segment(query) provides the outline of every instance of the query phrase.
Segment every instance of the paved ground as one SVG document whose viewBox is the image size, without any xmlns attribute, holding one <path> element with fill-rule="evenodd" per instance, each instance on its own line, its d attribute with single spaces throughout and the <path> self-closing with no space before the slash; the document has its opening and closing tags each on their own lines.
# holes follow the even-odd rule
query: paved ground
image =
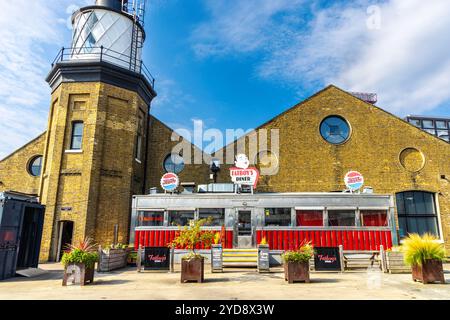
<svg viewBox="0 0 450 320">
<path fill-rule="evenodd" d="M 437 284 L 426 285 L 412 282 L 410 274 L 393 275 L 369 270 L 352 271 L 341 274 L 337 273 L 311 273 L 311 284 L 298 283 L 289 285 L 284 281 L 281 267 L 274 269 L 268 274 L 259 274 L 253 269 L 225 269 L 226 273 L 218 274 L 212 274 L 207 271 L 205 275 L 206 282 L 202 284 L 190 283 L 180 284 L 180 274 L 178 270 L 174 273 L 137 273 L 134 269 L 130 268 L 106 274 L 95 274 L 95 284 L 83 287 L 75 286 L 62 287 L 62 268 L 60 264 L 44 264 L 39 267 L 49 272 L 36 278 L 16 278 L 0 282 L 0 299 L 79 299 L 83 300 L 106 299 L 140 299 L 177 300 L 189 299 L 199 300 L 222 299 L 250 299 L 267 300 L 290 299 L 444 299 L 450 299 L 450 265 L 445 265 L 447 285 Z"/>
</svg>

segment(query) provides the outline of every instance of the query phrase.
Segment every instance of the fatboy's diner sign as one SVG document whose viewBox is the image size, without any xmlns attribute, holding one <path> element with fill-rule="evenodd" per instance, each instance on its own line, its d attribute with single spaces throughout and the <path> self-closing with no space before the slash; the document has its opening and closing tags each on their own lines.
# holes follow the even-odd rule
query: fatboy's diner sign
<svg viewBox="0 0 450 320">
<path fill-rule="evenodd" d="M 249 161 L 246 155 L 240 154 L 236 156 L 235 167 L 230 168 L 230 175 L 233 182 L 238 185 L 244 185 L 253 186 L 253 188 L 256 188 L 259 178 L 259 171 L 255 168 L 249 166 Z"/>
</svg>

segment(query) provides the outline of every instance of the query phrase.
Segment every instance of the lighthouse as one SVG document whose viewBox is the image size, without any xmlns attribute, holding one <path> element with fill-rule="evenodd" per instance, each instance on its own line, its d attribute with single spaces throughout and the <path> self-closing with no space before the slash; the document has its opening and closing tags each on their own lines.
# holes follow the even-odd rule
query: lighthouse
<svg viewBox="0 0 450 320">
<path fill-rule="evenodd" d="M 96 0 L 96 6 L 86 7 L 74 13 L 72 19 L 73 30 L 72 47 L 69 53 L 71 59 L 94 59 L 101 54 L 104 61 L 119 65 L 133 71 L 140 72 L 141 68 L 142 49 L 145 39 L 144 23 L 145 15 L 145 6 L 146 2 L 143 0 Z"/>
<path fill-rule="evenodd" d="M 46 206 L 45 219 L 40 261 L 58 261 L 67 243 L 75 243 L 88 237 L 101 245 L 108 246 L 115 242 L 128 243 L 132 195 L 143 193 L 146 188 L 146 174 L 149 116 L 152 100 L 156 96 L 154 79 L 142 60 L 142 52 L 146 38 L 144 18 L 146 6 L 145 0 L 96 0 L 92 5 L 81 8 L 72 14 L 73 31 L 70 45 L 61 49 L 51 65 L 51 69 L 46 79 L 51 89 L 50 109 L 46 134 L 39 194 L 41 202 Z"/>
</svg>

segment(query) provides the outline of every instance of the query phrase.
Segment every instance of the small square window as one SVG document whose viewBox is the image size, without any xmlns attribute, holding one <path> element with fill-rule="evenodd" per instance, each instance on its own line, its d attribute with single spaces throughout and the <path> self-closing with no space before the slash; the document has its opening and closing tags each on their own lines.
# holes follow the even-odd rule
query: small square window
<svg viewBox="0 0 450 320">
<path fill-rule="evenodd" d="M 421 127 L 421 121 L 418 119 L 409 119 L 409 123 L 411 123 L 413 125 L 417 127 Z"/>
<path fill-rule="evenodd" d="M 447 125 L 446 121 L 436 121 L 436 128 L 439 129 L 447 129 Z"/>
<path fill-rule="evenodd" d="M 423 120 L 423 127 L 426 128 L 434 128 L 433 120 Z"/>
</svg>

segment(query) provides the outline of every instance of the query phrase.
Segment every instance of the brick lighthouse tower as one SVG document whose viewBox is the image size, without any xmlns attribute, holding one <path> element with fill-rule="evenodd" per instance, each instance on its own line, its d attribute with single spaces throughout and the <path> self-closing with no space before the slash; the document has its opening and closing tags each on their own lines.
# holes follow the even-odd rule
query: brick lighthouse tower
<svg viewBox="0 0 450 320">
<path fill-rule="evenodd" d="M 66 244 L 76 242 L 88 236 L 93 238 L 99 244 L 108 245 L 116 241 L 123 243 L 128 241 L 130 213 L 132 195 L 142 193 L 145 187 L 147 155 L 147 135 L 150 104 L 156 93 L 154 89 L 154 80 L 142 61 L 142 50 L 145 39 L 144 22 L 145 0 L 97 0 L 95 5 L 82 8 L 72 15 L 73 35 L 71 47 L 62 49 L 56 59 L 46 80 L 52 91 L 40 187 L 40 199 L 46 206 L 45 222 L 40 261 L 58 260 Z"/>
</svg>

